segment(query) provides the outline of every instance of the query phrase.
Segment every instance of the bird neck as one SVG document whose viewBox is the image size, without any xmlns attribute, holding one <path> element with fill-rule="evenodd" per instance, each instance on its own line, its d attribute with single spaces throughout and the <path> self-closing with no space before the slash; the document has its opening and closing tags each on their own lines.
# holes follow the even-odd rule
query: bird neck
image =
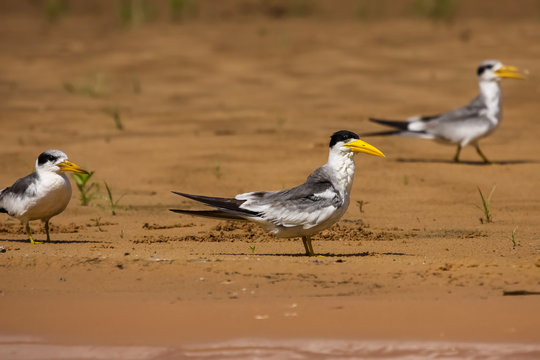
<svg viewBox="0 0 540 360">
<path fill-rule="evenodd" d="M 499 120 L 501 115 L 501 101 L 502 103 L 501 91 L 498 80 L 481 80 L 479 83 L 480 91 L 480 95 L 487 109 L 487 113 L 488 117 L 493 119 Z"/>
<path fill-rule="evenodd" d="M 354 157 L 354 153 L 350 151 L 342 151 L 338 149 L 334 149 L 330 152 L 327 165 L 333 169 L 336 176 L 337 185 L 341 188 L 340 191 L 349 193 L 352 186 L 355 168 Z"/>
<path fill-rule="evenodd" d="M 69 185 L 69 180 L 66 174 L 62 171 L 50 171 L 49 169 L 45 169 L 37 167 L 36 168 L 36 173 L 39 178 L 44 179 L 59 179 L 61 178 L 63 182 L 67 182 Z"/>
</svg>

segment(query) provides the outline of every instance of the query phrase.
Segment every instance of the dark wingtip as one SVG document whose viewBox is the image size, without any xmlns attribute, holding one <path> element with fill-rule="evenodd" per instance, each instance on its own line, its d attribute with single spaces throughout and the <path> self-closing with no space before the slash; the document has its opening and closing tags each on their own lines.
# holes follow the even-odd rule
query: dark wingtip
<svg viewBox="0 0 540 360">
<path fill-rule="evenodd" d="M 170 191 L 174 194 L 191 199 L 197 200 L 194 195 L 189 194 L 176 191 Z"/>
<path fill-rule="evenodd" d="M 195 215 L 196 213 L 202 211 L 200 210 L 193 210 L 175 209 L 170 209 L 168 210 L 175 213 L 179 213 L 191 215 Z"/>
<path fill-rule="evenodd" d="M 389 120 L 373 118 L 369 118 L 370 121 L 383 125 L 392 127 L 401 130 L 407 130 L 408 128 L 409 123 L 408 121 L 396 120 Z"/>
<path fill-rule="evenodd" d="M 403 133 L 401 130 L 391 130 L 389 131 L 374 132 L 368 133 L 364 133 L 360 135 L 363 137 L 367 137 L 384 136 L 399 135 Z"/>
<path fill-rule="evenodd" d="M 227 220 L 247 220 L 248 214 L 244 215 L 231 213 L 225 211 L 219 210 L 190 210 L 172 209 L 168 209 L 173 212 L 192 216 L 196 216 L 209 218 Z"/>
<path fill-rule="evenodd" d="M 388 121 L 385 119 L 383 119 L 370 117 L 369 118 L 368 117 L 369 121 L 380 123 L 381 122 Z"/>
</svg>

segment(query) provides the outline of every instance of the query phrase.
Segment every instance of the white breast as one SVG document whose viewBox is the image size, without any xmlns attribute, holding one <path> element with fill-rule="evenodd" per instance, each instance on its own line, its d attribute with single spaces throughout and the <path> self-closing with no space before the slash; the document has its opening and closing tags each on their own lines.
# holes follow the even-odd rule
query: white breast
<svg viewBox="0 0 540 360">
<path fill-rule="evenodd" d="M 18 218 L 22 221 L 27 221 L 40 219 L 47 220 L 56 215 L 60 214 L 67 206 L 71 198 L 72 190 L 69 180 L 65 174 L 48 173 L 40 174 L 39 181 L 31 185 L 27 196 L 12 198 L 9 211 L 12 215 Z M 35 194 L 32 196 L 29 194 Z"/>
</svg>

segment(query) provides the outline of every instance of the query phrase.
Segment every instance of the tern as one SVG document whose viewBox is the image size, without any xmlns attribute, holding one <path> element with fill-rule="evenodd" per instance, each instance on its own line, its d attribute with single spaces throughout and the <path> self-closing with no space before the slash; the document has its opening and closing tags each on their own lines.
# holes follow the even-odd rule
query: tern
<svg viewBox="0 0 540 360">
<path fill-rule="evenodd" d="M 11 186 L 0 191 L 0 213 L 5 213 L 20 220 L 26 229 L 29 239 L 32 244 L 36 243 L 33 238 L 29 224 L 31 220 L 43 220 L 48 241 L 50 241 L 49 226 L 49 220 L 64 211 L 70 200 L 72 192 L 70 181 L 64 172 L 69 171 L 84 174 L 89 174 L 77 165 L 69 161 L 66 154 L 58 150 L 47 150 L 38 156 L 35 167 L 36 171 L 18 180 Z"/>
<path fill-rule="evenodd" d="M 480 149 L 478 141 L 492 133 L 500 124 L 502 117 L 501 105 L 502 101 L 502 94 L 499 84 L 500 78 L 526 79 L 516 67 L 503 65 L 500 61 L 488 60 L 480 64 L 477 70 L 480 94 L 467 105 L 438 115 L 424 116 L 415 116 L 408 118 L 408 121 L 398 121 L 370 118 L 371 121 L 398 129 L 390 131 L 365 134 L 365 136 L 396 135 L 432 139 L 444 143 L 457 144 L 457 150 L 453 160 L 459 163 L 459 157 L 462 147 L 470 144 L 474 146 L 477 152 L 486 164 L 491 163 Z"/>
<path fill-rule="evenodd" d="M 215 208 L 214 210 L 191 210 L 171 209 L 171 211 L 184 214 L 222 219 L 253 221 L 264 227 L 268 231 L 279 237 L 301 237 L 307 256 L 315 255 L 311 242 L 311 236 L 329 227 L 338 221 L 345 212 L 350 202 L 350 195 L 355 169 L 355 165 L 353 157 L 356 152 L 385 157 L 383 153 L 373 146 L 359 139 L 359 135 L 342 129 L 331 136 L 328 162 L 311 173 L 303 184 L 287 190 L 263 192 L 250 192 L 237 195 L 233 198 L 223 198 L 194 195 L 178 192 L 172 192 Z"/>
</svg>

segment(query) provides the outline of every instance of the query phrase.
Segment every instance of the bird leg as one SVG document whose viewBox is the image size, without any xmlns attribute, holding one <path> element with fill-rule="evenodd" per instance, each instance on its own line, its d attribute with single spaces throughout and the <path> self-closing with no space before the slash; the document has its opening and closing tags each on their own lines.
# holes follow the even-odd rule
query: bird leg
<svg viewBox="0 0 540 360">
<path fill-rule="evenodd" d="M 483 159 L 485 164 L 492 164 L 482 152 L 480 149 L 479 144 L 477 143 L 475 143 L 475 148 L 477 152 L 482 158 Z"/>
<path fill-rule="evenodd" d="M 45 227 L 47 239 L 47 243 L 48 242 L 52 241 L 50 240 L 49 227 L 49 220 L 45 220 L 45 225 L 44 225 Z"/>
<path fill-rule="evenodd" d="M 461 148 L 461 144 L 459 144 L 457 148 L 456 154 L 455 155 L 453 159 L 454 162 L 459 162 L 459 157 L 462 146 Z"/>
<path fill-rule="evenodd" d="M 311 237 L 309 236 L 302 236 L 303 245 L 304 245 L 306 251 L 306 255 L 309 256 L 314 256 L 315 254 L 312 247 L 311 242 Z"/>
<path fill-rule="evenodd" d="M 39 244 L 39 242 L 34 241 L 29 224 L 29 222 L 26 222 L 26 231 L 28 236 L 31 243 L 32 244 Z"/>
<path fill-rule="evenodd" d="M 307 238 L 306 236 L 302 236 L 302 241 L 306 251 L 306 255 L 310 256 L 309 248 L 307 244 Z"/>
<path fill-rule="evenodd" d="M 308 236 L 308 246 L 310 250 L 310 256 L 312 256 L 316 255 L 313 249 L 311 241 L 311 237 Z"/>
</svg>

